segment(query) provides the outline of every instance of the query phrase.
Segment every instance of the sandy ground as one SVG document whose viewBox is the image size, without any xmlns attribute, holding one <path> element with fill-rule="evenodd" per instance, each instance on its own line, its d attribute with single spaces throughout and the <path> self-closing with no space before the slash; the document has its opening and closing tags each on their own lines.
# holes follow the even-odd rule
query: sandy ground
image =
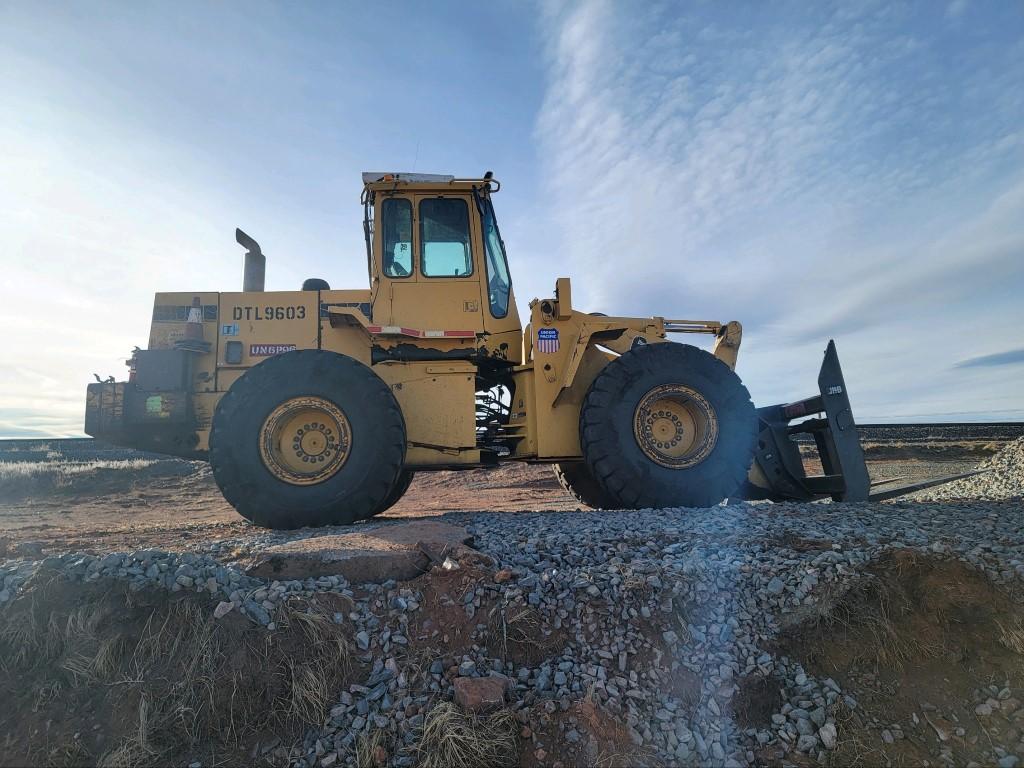
<svg viewBox="0 0 1024 768">
<path fill-rule="evenodd" d="M 119 476 L 109 482 L 75 481 L 71 486 L 15 500 L 0 500 L 1 535 L 10 546 L 28 541 L 69 549 L 96 551 L 187 543 L 191 540 L 210 540 L 237 536 L 253 528 L 223 499 L 206 464 L 167 460 L 141 470 L 115 470 Z M 420 473 L 402 500 L 386 513 L 386 517 L 423 517 L 454 511 L 524 511 L 577 509 L 578 504 L 562 490 L 549 467 L 514 464 L 487 470 Z"/>
<path fill-rule="evenodd" d="M 52 547 L 96 551 L 173 546 L 239 536 L 253 528 L 222 499 L 206 463 L 161 459 L 141 469 L 109 469 L 70 480 L 66 485 L 13 495 L 0 487 L 0 553 L 24 542 L 37 542 L 46 550 Z M 562 490 L 548 465 L 507 464 L 495 468 L 454 472 L 420 472 L 404 497 L 384 517 L 412 518 L 458 511 L 571 511 L 580 505 Z M 868 445 L 869 471 L 874 479 L 901 478 L 901 483 L 968 471 L 1000 445 L 986 441 L 909 443 L 892 440 Z"/>
</svg>

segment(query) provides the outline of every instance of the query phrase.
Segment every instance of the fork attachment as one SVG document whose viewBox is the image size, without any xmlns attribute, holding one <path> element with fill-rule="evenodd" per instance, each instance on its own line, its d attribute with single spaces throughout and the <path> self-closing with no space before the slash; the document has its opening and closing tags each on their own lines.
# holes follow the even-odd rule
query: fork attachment
<svg viewBox="0 0 1024 768">
<path fill-rule="evenodd" d="M 754 462 L 742 493 L 745 498 L 806 501 L 828 496 L 837 501 L 864 501 L 868 499 L 871 485 L 834 341 L 829 340 L 818 378 L 819 395 L 791 403 L 769 406 L 757 409 L 760 430 Z M 807 475 L 795 436 L 803 434 L 812 435 L 824 470 L 822 475 Z"/>
</svg>

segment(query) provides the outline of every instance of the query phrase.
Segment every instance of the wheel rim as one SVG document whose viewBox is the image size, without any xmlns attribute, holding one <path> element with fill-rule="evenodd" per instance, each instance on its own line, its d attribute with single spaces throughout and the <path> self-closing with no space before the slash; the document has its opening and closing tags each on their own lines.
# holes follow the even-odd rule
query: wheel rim
<svg viewBox="0 0 1024 768">
<path fill-rule="evenodd" d="M 653 388 L 643 397 L 635 410 L 634 421 L 634 436 L 638 445 L 646 456 L 659 465 L 673 469 L 682 469 L 694 466 L 707 458 L 716 444 L 718 435 L 718 421 L 716 411 L 699 392 L 683 385 L 667 384 Z"/>
<path fill-rule="evenodd" d="M 260 454 L 265 467 L 278 479 L 294 485 L 310 485 L 322 482 L 336 474 L 345 463 L 351 451 L 351 429 L 345 414 L 333 403 L 323 398 L 310 396 L 289 399 L 275 408 L 265 420 L 260 432 Z"/>
</svg>

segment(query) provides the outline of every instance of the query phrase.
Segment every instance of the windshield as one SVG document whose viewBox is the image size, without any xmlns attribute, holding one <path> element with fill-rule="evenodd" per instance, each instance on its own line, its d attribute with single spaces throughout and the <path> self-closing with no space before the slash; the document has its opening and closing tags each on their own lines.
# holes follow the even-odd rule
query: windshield
<svg viewBox="0 0 1024 768">
<path fill-rule="evenodd" d="M 420 268 L 425 277 L 464 277 L 473 273 L 470 242 L 469 208 L 465 199 L 437 197 L 422 199 L 419 204 L 420 240 Z"/>
<path fill-rule="evenodd" d="M 511 284 L 506 255 L 490 199 L 482 197 L 474 189 L 474 196 L 480 213 L 485 249 L 485 258 L 490 310 L 495 319 L 507 316 L 511 289 Z"/>
</svg>

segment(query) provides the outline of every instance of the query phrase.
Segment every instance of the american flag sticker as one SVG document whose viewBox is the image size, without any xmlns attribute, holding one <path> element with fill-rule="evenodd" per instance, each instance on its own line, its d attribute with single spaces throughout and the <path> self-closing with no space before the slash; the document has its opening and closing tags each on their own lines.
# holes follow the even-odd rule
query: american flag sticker
<svg viewBox="0 0 1024 768">
<path fill-rule="evenodd" d="M 537 332 L 537 348 L 540 353 L 556 353 L 559 349 L 559 334 L 557 329 L 553 328 L 540 328 Z"/>
</svg>

